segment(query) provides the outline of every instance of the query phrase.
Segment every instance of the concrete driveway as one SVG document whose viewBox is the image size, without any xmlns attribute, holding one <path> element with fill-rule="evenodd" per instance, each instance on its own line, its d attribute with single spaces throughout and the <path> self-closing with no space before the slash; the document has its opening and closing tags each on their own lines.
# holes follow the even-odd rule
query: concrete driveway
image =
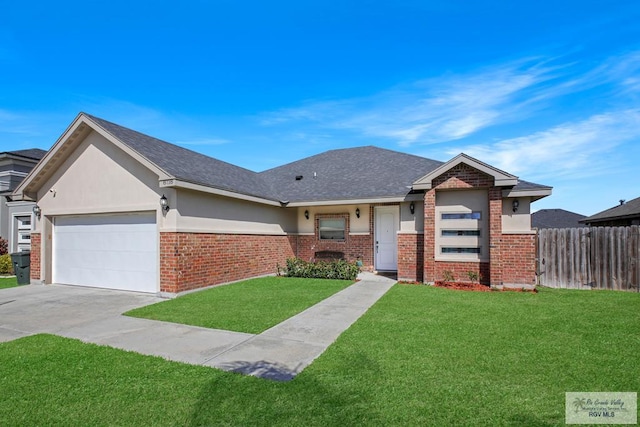
<svg viewBox="0 0 640 427">
<path fill-rule="evenodd" d="M 361 281 L 337 293 L 291 318 L 257 335 L 176 324 L 121 316 L 128 310 L 162 301 L 160 297 L 138 293 L 60 285 L 30 285 L 0 290 L 0 343 L 39 333 L 47 333 L 150 355 L 185 363 L 214 367 L 225 370 L 281 381 L 291 380 L 316 358 L 394 285 L 394 280 L 364 272 L 360 277 Z"/>
</svg>

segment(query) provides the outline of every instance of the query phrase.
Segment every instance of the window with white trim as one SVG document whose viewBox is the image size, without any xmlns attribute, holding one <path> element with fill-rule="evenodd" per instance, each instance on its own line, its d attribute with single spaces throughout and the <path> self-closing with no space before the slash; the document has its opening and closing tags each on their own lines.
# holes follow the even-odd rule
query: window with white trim
<svg viewBox="0 0 640 427">
<path fill-rule="evenodd" d="M 17 246 L 17 250 L 21 251 L 30 249 L 31 240 L 32 220 L 31 215 L 25 215 L 23 216 L 15 216 L 15 222 L 16 226 L 17 236 L 15 234 L 13 235 L 17 237 L 16 241 Z"/>
</svg>

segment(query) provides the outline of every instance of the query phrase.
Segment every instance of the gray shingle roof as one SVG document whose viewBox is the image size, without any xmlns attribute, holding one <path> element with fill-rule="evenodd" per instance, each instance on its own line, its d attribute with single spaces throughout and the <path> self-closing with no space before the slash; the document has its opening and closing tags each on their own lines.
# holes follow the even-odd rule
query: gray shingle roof
<svg viewBox="0 0 640 427">
<path fill-rule="evenodd" d="M 551 189 L 552 187 L 539 184 L 533 183 L 519 179 L 518 180 L 518 184 L 512 188 L 516 191 L 521 190 L 530 190 L 547 189 Z"/>
<path fill-rule="evenodd" d="M 109 133 L 166 172 L 178 179 L 215 188 L 263 198 L 275 201 L 279 200 L 271 187 L 254 172 L 175 145 L 121 126 L 85 113 L 85 115 Z"/>
<path fill-rule="evenodd" d="M 258 173 L 204 155 L 169 143 L 88 114 L 82 113 L 107 132 L 176 179 L 273 201 L 306 202 L 404 197 L 410 192 L 412 183 L 441 166 L 443 162 L 372 146 L 332 150 Z M 549 187 L 520 180 L 515 190 L 545 189 Z"/>
<path fill-rule="evenodd" d="M 48 151 L 36 148 L 32 148 L 28 149 L 10 151 L 4 152 L 7 154 L 28 158 L 34 160 L 41 160 Z M 0 153 L 0 154 L 4 154 L 4 153 Z"/>
<path fill-rule="evenodd" d="M 544 209 L 534 212 L 531 216 L 532 228 L 567 228 L 584 227 L 584 224 L 579 223 L 580 220 L 586 218 L 586 216 L 561 209 Z"/>
<path fill-rule="evenodd" d="M 278 189 L 282 197 L 292 202 L 340 200 L 397 197 L 406 196 L 413 182 L 440 166 L 443 162 L 371 146 L 353 148 L 332 150 L 291 163 L 265 171 L 259 174 L 274 187 Z M 296 181 L 296 176 L 303 178 Z"/>
<path fill-rule="evenodd" d="M 595 214 L 584 219 L 583 222 L 587 223 L 632 217 L 640 217 L 640 197 L 622 204 Z"/>
</svg>

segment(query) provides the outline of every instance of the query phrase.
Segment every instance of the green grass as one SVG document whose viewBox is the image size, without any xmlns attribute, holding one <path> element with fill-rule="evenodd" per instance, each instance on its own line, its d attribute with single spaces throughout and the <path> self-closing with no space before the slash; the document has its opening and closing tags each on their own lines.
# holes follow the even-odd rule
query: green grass
<svg viewBox="0 0 640 427">
<path fill-rule="evenodd" d="M 564 392 L 569 391 L 640 391 L 640 333 L 640 294 L 617 292 L 544 290 L 538 294 L 508 293 L 470 293 L 422 286 L 396 285 L 307 369 L 291 382 L 278 383 L 196 366 L 191 366 L 47 335 L 33 336 L 0 345 L 0 425 L 110 425 L 145 426 L 256 425 L 273 426 L 430 425 L 543 426 L 564 424 Z"/>
<path fill-rule="evenodd" d="M 175 299 L 162 302 L 130 311 L 126 315 L 216 329 L 220 329 L 257 334 L 287 319 L 350 285 L 352 281 L 317 279 L 307 279 L 280 277 L 263 277 L 184 295 Z"/>
<path fill-rule="evenodd" d="M 16 277 L 7 277 L 5 278 L 0 278 L 0 289 L 2 289 L 14 287 L 18 286 Z"/>
</svg>

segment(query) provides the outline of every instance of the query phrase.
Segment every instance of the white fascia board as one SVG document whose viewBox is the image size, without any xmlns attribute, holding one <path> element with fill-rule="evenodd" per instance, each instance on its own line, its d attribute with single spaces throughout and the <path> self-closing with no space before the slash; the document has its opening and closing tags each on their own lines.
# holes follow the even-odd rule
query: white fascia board
<svg viewBox="0 0 640 427">
<path fill-rule="evenodd" d="M 536 200 L 550 195 L 552 194 L 552 188 L 541 188 L 543 189 L 520 190 L 506 189 L 502 191 L 502 196 L 505 198 L 527 197 L 531 197 Z"/>
<path fill-rule="evenodd" d="M 186 189 L 233 198 L 258 203 L 279 207 L 284 206 L 282 202 L 275 201 L 225 190 L 220 189 L 204 185 L 176 179 L 167 179 L 158 181 L 160 188 L 179 188 Z"/>
<path fill-rule="evenodd" d="M 290 207 L 300 207 L 323 206 L 348 205 L 363 204 L 388 203 L 397 203 L 414 200 L 415 201 L 421 201 L 423 197 L 416 197 L 397 197 L 381 198 L 359 199 L 332 200 L 318 201 L 313 201 L 291 202 L 286 206 Z"/>
</svg>

